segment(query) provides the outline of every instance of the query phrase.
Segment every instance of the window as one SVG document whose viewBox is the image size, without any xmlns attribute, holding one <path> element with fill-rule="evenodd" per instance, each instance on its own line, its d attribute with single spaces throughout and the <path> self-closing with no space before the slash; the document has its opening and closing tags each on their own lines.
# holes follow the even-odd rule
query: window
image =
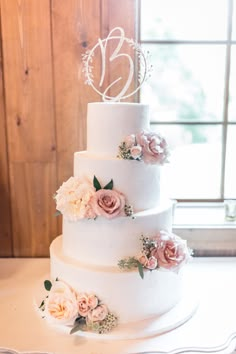
<svg viewBox="0 0 236 354">
<path fill-rule="evenodd" d="M 140 26 L 139 39 L 144 49 L 150 52 L 153 69 L 151 77 L 142 87 L 140 93 L 140 102 L 150 104 L 152 129 L 162 132 L 169 142 L 172 151 L 169 164 L 164 167 L 164 176 L 163 181 L 168 187 L 170 197 L 182 201 L 222 201 L 228 198 L 236 198 L 236 48 L 236 0 L 140 0 L 139 13 Z"/>
</svg>

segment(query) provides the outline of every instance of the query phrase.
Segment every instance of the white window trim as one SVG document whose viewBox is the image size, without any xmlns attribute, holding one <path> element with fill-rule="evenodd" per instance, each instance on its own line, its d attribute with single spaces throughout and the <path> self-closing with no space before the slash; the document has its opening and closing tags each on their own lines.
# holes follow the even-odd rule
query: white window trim
<svg viewBox="0 0 236 354">
<path fill-rule="evenodd" d="M 175 207 L 173 222 L 173 232 L 187 240 L 189 247 L 193 249 L 196 256 L 236 256 L 236 221 L 225 221 L 224 203 L 178 203 Z"/>
</svg>

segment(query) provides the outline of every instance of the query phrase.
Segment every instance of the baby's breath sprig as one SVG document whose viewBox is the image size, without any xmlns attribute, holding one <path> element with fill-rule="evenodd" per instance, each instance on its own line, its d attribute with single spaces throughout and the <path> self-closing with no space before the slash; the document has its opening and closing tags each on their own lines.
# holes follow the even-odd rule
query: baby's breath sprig
<svg viewBox="0 0 236 354">
<path fill-rule="evenodd" d="M 132 216 L 134 212 L 133 211 L 133 207 L 130 205 L 125 205 L 124 210 L 124 211 L 127 217 L 128 216 Z"/>
</svg>

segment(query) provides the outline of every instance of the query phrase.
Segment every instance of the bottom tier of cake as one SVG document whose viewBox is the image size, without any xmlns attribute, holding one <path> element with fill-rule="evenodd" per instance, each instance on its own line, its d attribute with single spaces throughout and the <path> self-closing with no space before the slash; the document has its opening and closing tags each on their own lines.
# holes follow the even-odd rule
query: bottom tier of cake
<svg viewBox="0 0 236 354">
<path fill-rule="evenodd" d="M 143 280 L 140 276 L 137 270 L 131 271 L 121 271 L 118 267 L 104 267 L 86 266 L 74 259 L 64 255 L 62 249 L 62 237 L 60 236 L 53 241 L 50 247 L 51 271 L 51 278 L 62 280 L 72 287 L 76 292 L 96 294 L 102 302 L 106 304 L 111 312 L 116 315 L 120 324 L 142 321 L 150 318 L 160 316 L 169 311 L 180 301 L 183 295 L 183 280 L 182 271 L 177 273 L 172 271 L 159 269 L 151 271 L 145 271 Z"/>
</svg>

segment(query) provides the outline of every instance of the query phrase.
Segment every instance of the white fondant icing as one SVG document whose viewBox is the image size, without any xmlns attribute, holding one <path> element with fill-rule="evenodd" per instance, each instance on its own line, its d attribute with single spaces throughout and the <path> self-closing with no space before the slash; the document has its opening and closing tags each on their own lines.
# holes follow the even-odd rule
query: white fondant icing
<svg viewBox="0 0 236 354">
<path fill-rule="evenodd" d="M 51 271 L 51 275 L 52 279 L 56 279 L 63 280 L 78 292 L 83 292 L 94 293 L 108 306 L 110 311 L 118 315 L 119 323 L 127 323 L 144 320 L 154 316 L 158 316 L 168 311 L 180 301 L 182 293 L 182 270 L 178 273 L 159 269 L 154 271 L 145 271 L 144 279 L 141 279 L 137 271 L 123 272 L 114 267 L 110 268 L 85 267 L 79 262 L 64 255 L 62 251 L 61 237 L 57 237 L 52 243 L 50 247 Z"/>
<path fill-rule="evenodd" d="M 87 151 L 94 153 L 104 155 L 116 156 L 118 152 L 118 147 L 123 139 L 128 135 L 138 133 L 144 130 L 150 129 L 149 123 L 148 112 L 149 108 L 148 105 L 136 103 L 123 103 L 101 102 L 88 104 L 87 119 Z"/>
<path fill-rule="evenodd" d="M 89 220 L 85 219 L 75 222 L 71 222 L 63 219 L 63 250 L 66 255 L 76 259 L 83 263 L 92 265 L 117 266 L 119 260 L 127 257 L 140 255 L 142 244 L 140 240 L 141 235 L 152 237 L 156 235 L 157 230 L 162 230 L 171 231 L 172 223 L 172 206 L 170 202 L 165 202 L 158 208 L 134 214 L 134 218 L 130 217 L 122 217 L 109 220 L 103 217 L 99 217 L 95 220 Z"/>
<path fill-rule="evenodd" d="M 156 165 L 145 164 L 144 162 L 131 160 L 124 160 L 116 158 L 108 158 L 91 154 L 86 151 L 81 152 L 76 152 L 74 155 L 74 175 L 81 178 L 88 177 L 92 180 L 95 174 L 102 186 L 105 186 L 112 178 L 113 180 L 115 189 L 123 193 L 126 197 L 128 204 L 132 205 L 135 211 L 139 211 L 154 208 L 159 204 L 160 196 L 160 166 Z"/>
</svg>

